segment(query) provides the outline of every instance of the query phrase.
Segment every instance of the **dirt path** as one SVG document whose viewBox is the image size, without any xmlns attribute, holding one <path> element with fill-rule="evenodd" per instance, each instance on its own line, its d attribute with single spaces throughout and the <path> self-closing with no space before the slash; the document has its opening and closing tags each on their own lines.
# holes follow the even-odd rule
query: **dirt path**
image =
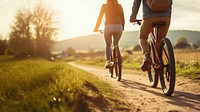
<svg viewBox="0 0 200 112">
<path fill-rule="evenodd" d="M 93 68 L 72 63 L 70 63 L 71 65 L 91 73 L 96 75 L 114 86 L 118 89 L 123 92 L 124 96 L 127 100 L 128 105 L 130 105 L 130 107 L 135 107 L 135 110 L 131 110 L 134 112 L 144 112 L 142 111 L 149 112 L 200 112 L 200 82 L 194 82 L 188 79 L 178 77 L 176 83 L 175 91 L 172 97 L 168 97 L 163 94 L 159 83 L 158 88 L 151 88 L 149 85 L 148 79 L 145 73 L 133 71 L 124 70 L 123 72 L 122 81 L 120 82 L 115 79 L 116 78 L 112 78 L 108 75 L 108 71 L 105 69 Z"/>
</svg>

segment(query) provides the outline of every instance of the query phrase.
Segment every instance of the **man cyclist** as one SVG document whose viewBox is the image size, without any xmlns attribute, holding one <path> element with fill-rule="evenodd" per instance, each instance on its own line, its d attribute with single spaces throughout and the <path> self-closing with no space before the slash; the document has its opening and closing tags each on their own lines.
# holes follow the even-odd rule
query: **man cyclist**
<svg viewBox="0 0 200 112">
<path fill-rule="evenodd" d="M 133 2 L 132 13 L 130 17 L 130 22 L 136 22 L 136 17 L 141 3 L 142 1 L 143 11 L 143 20 L 140 28 L 139 37 L 139 43 L 142 50 L 144 56 L 143 63 L 141 66 L 142 71 L 148 71 L 150 69 L 151 57 L 150 59 L 149 49 L 149 45 L 147 41 L 149 35 L 153 28 L 152 23 L 159 21 L 164 21 L 166 23 L 165 26 L 160 28 L 158 33 L 159 35 L 159 42 L 162 38 L 166 37 L 170 24 L 171 14 L 171 8 L 166 9 L 168 10 L 162 11 L 155 11 L 150 8 L 147 3 L 147 0 L 134 0 Z M 172 0 L 171 1 L 172 3 Z"/>
</svg>

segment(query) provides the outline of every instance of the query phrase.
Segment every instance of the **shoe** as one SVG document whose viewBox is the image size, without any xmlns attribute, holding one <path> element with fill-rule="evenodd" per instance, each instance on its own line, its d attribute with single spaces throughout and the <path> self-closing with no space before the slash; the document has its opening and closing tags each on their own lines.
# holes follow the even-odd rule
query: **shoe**
<svg viewBox="0 0 200 112">
<path fill-rule="evenodd" d="M 105 68 L 109 68 L 113 67 L 114 63 L 115 62 L 107 61 L 105 65 Z"/>
<path fill-rule="evenodd" d="M 149 54 L 145 54 L 144 61 L 143 59 L 143 64 L 141 65 L 141 69 L 143 72 L 147 71 L 151 69 L 151 59 Z"/>
</svg>

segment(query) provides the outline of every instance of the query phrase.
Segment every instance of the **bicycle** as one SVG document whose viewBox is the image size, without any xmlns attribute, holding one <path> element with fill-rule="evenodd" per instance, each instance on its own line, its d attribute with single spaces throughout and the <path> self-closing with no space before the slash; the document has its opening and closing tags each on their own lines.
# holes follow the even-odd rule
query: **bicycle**
<svg viewBox="0 0 200 112">
<path fill-rule="evenodd" d="M 159 28 L 163 27 L 165 24 L 165 22 L 163 21 L 157 21 L 152 24 L 154 28 L 150 34 L 150 39 L 151 41 L 149 43 L 151 61 L 151 67 L 148 71 L 148 76 L 150 83 L 151 87 L 157 88 L 159 77 L 160 75 L 160 80 L 163 93 L 167 96 L 171 96 L 173 94 L 175 86 L 176 75 L 175 71 L 176 72 L 175 64 L 174 53 L 172 45 L 169 39 L 167 38 L 163 38 L 159 43 L 158 40 L 158 34 Z M 137 25 L 141 25 L 141 21 L 143 20 L 136 20 Z"/>
<path fill-rule="evenodd" d="M 122 61 L 121 54 L 119 48 L 119 46 L 118 45 L 114 45 L 114 37 L 112 37 L 111 51 L 111 55 L 110 58 L 112 62 L 114 62 L 113 66 L 108 68 L 109 69 L 109 73 L 111 77 L 115 77 L 113 75 L 115 70 L 115 76 L 118 81 L 121 81 L 122 75 Z M 102 35 L 103 34 L 103 30 L 98 30 L 98 33 L 99 31 Z M 112 34 L 115 35 L 115 33 Z"/>
</svg>

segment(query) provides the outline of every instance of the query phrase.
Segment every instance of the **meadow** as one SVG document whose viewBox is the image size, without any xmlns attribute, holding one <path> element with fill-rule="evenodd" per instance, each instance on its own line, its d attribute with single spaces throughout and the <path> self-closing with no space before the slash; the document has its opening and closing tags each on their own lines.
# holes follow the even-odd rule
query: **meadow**
<svg viewBox="0 0 200 112">
<path fill-rule="evenodd" d="M 192 79 L 196 79 L 200 80 L 200 50 L 196 51 L 197 50 L 192 51 L 194 50 L 177 50 L 176 52 L 175 50 L 176 66 L 177 74 L 183 76 L 188 77 Z"/>
<path fill-rule="evenodd" d="M 65 62 L 56 60 L 55 61 L 51 61 L 39 58 L 31 58 L 23 60 L 17 60 L 10 56 L 0 56 L 0 112 L 76 112 L 88 112 L 97 109 L 112 109 L 110 110 L 124 109 L 128 108 L 125 104 L 123 100 L 122 95 L 111 86 L 93 75 L 86 72 L 80 70 L 69 65 Z"/>
<path fill-rule="evenodd" d="M 177 76 L 182 76 L 193 79 L 200 79 L 200 50 L 175 50 L 175 56 L 176 68 L 176 72 Z M 143 59 L 143 57 L 140 51 L 133 51 L 132 55 L 125 52 L 122 52 L 123 66 L 124 69 L 135 70 L 140 70 L 140 66 Z M 95 65 L 99 67 L 103 67 L 105 64 L 105 59 L 104 54 L 102 55 L 90 57 L 81 58 L 76 62 L 79 63 L 89 65 Z"/>
<path fill-rule="evenodd" d="M 39 58 L 31 58 L 20 60 L 15 59 L 11 56 L 0 56 L 0 112 L 25 112 L 29 111 L 40 112 L 71 112 L 75 111 L 78 112 L 82 111 L 86 112 L 93 111 L 98 111 L 95 109 L 100 109 L 100 111 L 107 111 L 104 109 L 117 110 L 127 110 L 128 106 L 123 102 L 125 102 L 121 93 L 117 91 L 110 85 L 93 75 L 68 65 L 66 61 L 76 61 L 77 63 L 84 64 L 90 66 L 94 66 L 103 68 L 105 62 L 104 53 L 101 55 L 93 55 L 91 58 L 87 53 L 87 56 L 80 58 L 74 57 L 66 58 L 65 61 L 61 60 L 57 60 L 51 61 Z M 198 80 L 200 79 L 200 51 L 182 50 L 175 50 L 176 66 L 176 72 L 177 76 L 182 76 L 193 79 Z M 134 52 L 131 54 L 123 53 L 123 69 L 134 70 L 139 71 L 142 58 L 141 52 Z"/>
</svg>

